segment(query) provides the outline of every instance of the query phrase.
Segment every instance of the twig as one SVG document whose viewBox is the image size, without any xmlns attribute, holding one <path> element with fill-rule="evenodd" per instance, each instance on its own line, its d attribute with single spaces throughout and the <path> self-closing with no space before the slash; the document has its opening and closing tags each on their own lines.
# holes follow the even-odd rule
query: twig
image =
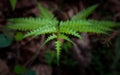
<svg viewBox="0 0 120 75">
<path fill-rule="evenodd" d="M 42 47 L 44 46 L 42 45 L 38 47 L 38 51 L 36 51 L 36 52 L 31 58 L 31 59 L 26 62 L 24 66 L 31 65 L 35 59 L 36 59 L 40 52 Z M 44 34 L 42 37 L 42 43 L 43 43 L 45 36 Z"/>
</svg>

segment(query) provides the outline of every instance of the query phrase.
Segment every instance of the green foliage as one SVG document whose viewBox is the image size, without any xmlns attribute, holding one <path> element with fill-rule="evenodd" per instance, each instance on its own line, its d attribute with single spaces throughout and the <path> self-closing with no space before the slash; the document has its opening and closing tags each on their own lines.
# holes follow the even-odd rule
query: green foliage
<svg viewBox="0 0 120 75">
<path fill-rule="evenodd" d="M 14 72 L 17 74 L 23 74 L 25 71 L 25 67 L 23 66 L 16 65 L 14 68 Z"/>
<path fill-rule="evenodd" d="M 39 16 L 35 18 L 29 17 L 31 18 L 18 18 L 10 19 L 8 20 L 12 22 L 12 24 L 7 26 L 7 27 L 15 30 L 28 31 L 24 36 L 24 38 L 31 36 L 37 36 L 45 34 L 49 34 L 51 36 L 42 44 L 44 45 L 51 40 L 56 39 L 55 46 L 56 46 L 57 62 L 58 64 L 59 62 L 61 50 L 61 47 L 63 42 L 60 41 L 60 39 L 64 39 L 68 41 L 73 43 L 73 41 L 71 41 L 71 40 L 68 36 L 72 35 L 72 36 L 82 39 L 82 37 L 79 32 L 89 32 L 94 33 L 105 34 L 109 31 L 113 31 L 112 30 L 111 28 L 119 24 L 117 24 L 117 23 L 109 21 L 102 21 L 90 20 L 86 19 L 95 9 L 98 5 L 94 5 L 86 9 L 85 9 L 79 13 L 74 16 L 73 17 L 71 20 L 63 21 L 59 21 L 55 18 L 53 14 L 46 9 L 40 4 L 38 4 L 38 6 L 41 12 L 40 16 Z"/>
<path fill-rule="evenodd" d="M 12 29 L 16 29 L 14 30 L 18 29 L 17 30 L 25 31 L 29 31 L 41 28 L 41 27 L 45 28 L 46 27 L 55 27 L 57 23 L 57 21 L 53 19 L 51 20 L 47 19 L 35 18 L 30 17 L 28 18 L 19 18 L 11 19 L 7 20 L 13 22 L 14 23 L 9 26 L 8 27 Z M 12 26 L 11 27 L 11 25 L 12 25 Z"/>
<path fill-rule="evenodd" d="M 14 10 L 17 2 L 17 0 L 10 0 L 10 3 L 13 10 Z"/>
<path fill-rule="evenodd" d="M 34 71 L 30 69 L 27 70 L 25 67 L 26 66 L 15 65 L 14 69 L 14 73 L 18 75 L 36 75 L 35 71 Z"/>
<path fill-rule="evenodd" d="M 23 36 L 22 32 L 17 32 L 15 36 L 15 40 L 17 41 L 21 41 L 22 40 L 24 35 Z"/>
</svg>

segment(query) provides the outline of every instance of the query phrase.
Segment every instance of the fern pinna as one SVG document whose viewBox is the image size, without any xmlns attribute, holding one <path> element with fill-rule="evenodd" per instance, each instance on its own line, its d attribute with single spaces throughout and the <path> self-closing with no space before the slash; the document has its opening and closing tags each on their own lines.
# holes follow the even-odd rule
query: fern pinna
<svg viewBox="0 0 120 75">
<path fill-rule="evenodd" d="M 60 39 L 63 39 L 68 41 L 72 43 L 74 43 L 69 37 L 68 35 L 71 35 L 76 37 L 82 39 L 82 37 L 79 32 L 89 32 L 103 34 L 107 34 L 108 31 L 112 31 L 112 29 L 110 29 L 118 24 L 118 23 L 113 22 L 109 21 L 104 21 L 90 20 L 86 18 L 98 7 L 98 5 L 94 5 L 86 9 L 85 9 L 77 14 L 70 19 L 72 20 L 62 21 L 58 21 L 53 14 L 46 9 L 40 4 L 38 4 L 38 6 L 41 12 L 39 16 L 35 18 L 31 17 L 29 18 L 16 18 L 10 19 L 8 20 L 12 22 L 12 25 L 10 25 L 6 26 L 12 29 L 24 31 L 28 31 L 27 32 L 24 36 L 24 38 L 31 36 L 37 37 L 36 36 L 44 34 L 48 34 L 50 35 L 42 45 L 42 46 L 46 44 L 48 42 L 52 40 L 56 39 L 55 46 L 56 46 L 57 62 L 59 64 L 61 48 L 62 44 L 62 40 L 61 42 Z"/>
</svg>

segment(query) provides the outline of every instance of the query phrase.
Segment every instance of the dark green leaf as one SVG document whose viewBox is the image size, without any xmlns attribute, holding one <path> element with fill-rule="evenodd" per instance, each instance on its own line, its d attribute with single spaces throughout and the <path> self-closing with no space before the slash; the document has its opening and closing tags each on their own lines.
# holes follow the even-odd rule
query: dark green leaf
<svg viewBox="0 0 120 75">
<path fill-rule="evenodd" d="M 2 48 L 10 46 L 12 43 L 12 38 L 10 38 L 4 35 L 5 34 L 0 34 L 0 48 Z"/>
</svg>

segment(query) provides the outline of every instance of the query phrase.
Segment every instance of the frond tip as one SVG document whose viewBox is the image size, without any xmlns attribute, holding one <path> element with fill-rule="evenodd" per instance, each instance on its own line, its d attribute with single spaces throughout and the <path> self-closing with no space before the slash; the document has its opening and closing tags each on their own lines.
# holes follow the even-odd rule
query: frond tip
<svg viewBox="0 0 120 75">
<path fill-rule="evenodd" d="M 98 6 L 98 4 L 97 4 L 95 5 L 94 5 L 83 10 L 74 16 L 73 15 L 72 20 L 81 20 L 86 19 L 91 13 L 92 15 L 92 13 Z"/>
<path fill-rule="evenodd" d="M 55 42 L 56 50 L 57 61 L 57 65 L 59 65 L 60 56 L 61 52 L 61 48 L 62 44 L 60 41 L 57 41 Z"/>
</svg>

